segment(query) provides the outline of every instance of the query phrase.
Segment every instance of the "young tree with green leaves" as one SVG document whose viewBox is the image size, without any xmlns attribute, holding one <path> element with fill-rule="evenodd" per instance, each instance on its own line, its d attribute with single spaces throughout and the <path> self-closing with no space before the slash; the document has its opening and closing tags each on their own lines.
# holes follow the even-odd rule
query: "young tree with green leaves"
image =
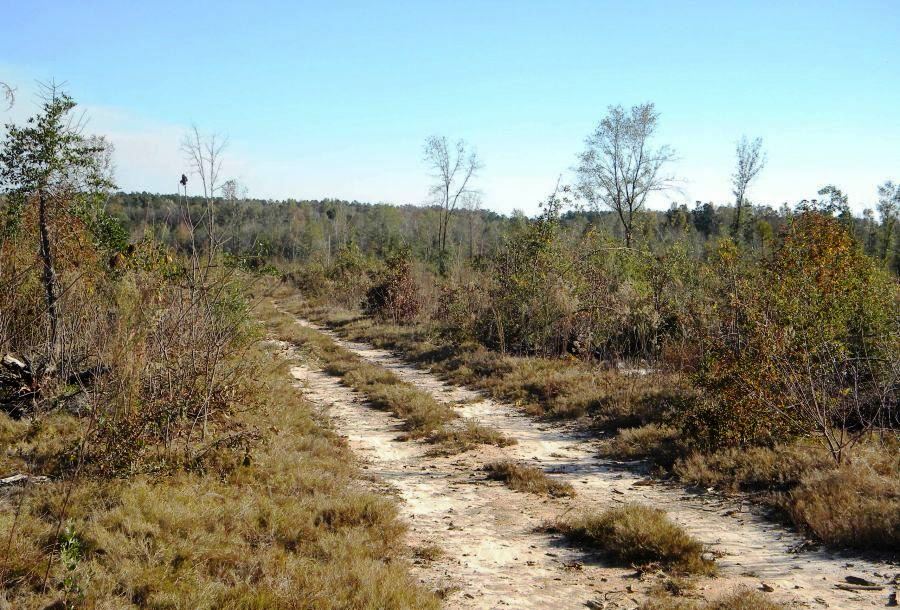
<svg viewBox="0 0 900 610">
<path fill-rule="evenodd" d="M 35 223 L 38 236 L 38 256 L 41 268 L 41 282 L 45 296 L 46 334 L 46 353 L 41 365 L 44 372 L 50 374 L 56 371 L 60 358 L 60 302 L 62 290 L 58 272 L 58 246 L 64 232 L 74 224 L 85 225 L 94 236 L 96 245 L 120 248 L 127 242 L 127 234 L 102 211 L 103 196 L 113 187 L 109 146 L 104 139 L 84 136 L 81 131 L 82 124 L 71 114 L 77 104 L 71 97 L 52 84 L 45 87 L 42 111 L 29 119 L 24 126 L 9 124 L 0 155 L 0 191 L 5 195 L 3 227 L 0 241 L 12 239 L 23 229 L 23 223 Z"/>
</svg>

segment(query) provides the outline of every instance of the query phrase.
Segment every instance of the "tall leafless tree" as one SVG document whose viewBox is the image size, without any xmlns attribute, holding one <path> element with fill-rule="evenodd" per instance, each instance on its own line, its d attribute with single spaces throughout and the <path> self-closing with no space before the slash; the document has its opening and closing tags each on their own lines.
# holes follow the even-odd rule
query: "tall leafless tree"
<svg viewBox="0 0 900 610">
<path fill-rule="evenodd" d="M 645 103 L 626 110 L 620 105 L 609 107 L 607 115 L 587 138 L 585 151 L 581 153 L 576 171 L 578 176 L 578 190 L 593 208 L 605 207 L 615 212 L 624 230 L 626 247 L 632 246 L 635 217 L 644 207 L 650 193 L 666 190 L 672 186 L 674 178 L 663 173 L 664 166 L 674 159 L 674 152 L 668 146 L 652 147 L 651 141 L 657 129 L 659 116 L 653 103 Z"/>
<path fill-rule="evenodd" d="M 458 140 L 452 149 L 445 136 L 431 136 L 426 141 L 424 147 L 424 159 L 433 173 L 434 183 L 429 192 L 440 209 L 438 243 L 441 268 L 443 269 L 447 252 L 446 247 L 448 228 L 453 213 L 464 196 L 474 192 L 471 184 L 478 171 L 483 167 L 474 149 L 469 148 L 463 140 Z"/>
<path fill-rule="evenodd" d="M 737 237 L 741 226 L 741 222 L 746 192 L 750 183 L 756 178 L 765 165 L 766 161 L 766 156 L 762 148 L 762 139 L 758 137 L 750 142 L 745 135 L 738 143 L 736 147 L 736 169 L 732 176 L 733 193 L 736 198 L 736 210 L 731 232 L 733 237 Z"/>
<path fill-rule="evenodd" d="M 227 138 L 214 134 L 206 136 L 202 135 L 197 126 L 193 125 L 182 141 L 181 149 L 191 167 L 193 173 L 197 174 L 200 179 L 204 197 L 207 204 L 206 219 L 209 242 L 208 252 L 212 252 L 216 246 L 214 203 L 216 192 L 220 190 L 219 180 L 222 163 L 222 154 L 227 144 Z M 193 222 L 189 220 L 193 228 Z"/>
</svg>

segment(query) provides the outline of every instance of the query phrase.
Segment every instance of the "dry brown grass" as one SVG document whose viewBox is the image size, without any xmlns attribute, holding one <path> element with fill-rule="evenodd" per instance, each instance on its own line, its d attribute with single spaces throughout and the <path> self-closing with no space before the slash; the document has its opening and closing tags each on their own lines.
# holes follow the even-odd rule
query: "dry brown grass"
<svg viewBox="0 0 900 610">
<path fill-rule="evenodd" d="M 499 447 L 504 447 L 516 444 L 516 440 L 504 435 L 493 428 L 480 424 L 475 421 L 466 419 L 462 426 L 454 425 L 445 425 L 429 437 L 429 442 L 436 443 L 437 447 L 429 453 L 433 455 L 453 455 L 470 450 L 480 445 L 491 445 Z"/>
<path fill-rule="evenodd" d="M 575 490 L 570 484 L 554 480 L 539 468 L 529 465 L 505 461 L 488 464 L 484 468 L 491 478 L 502 481 L 508 486 L 514 490 L 555 497 L 575 497 Z"/>
<path fill-rule="evenodd" d="M 754 447 L 724 450 L 710 454 L 693 453 L 675 463 L 674 470 L 682 481 L 706 487 L 714 487 L 731 492 L 756 492 L 761 500 L 780 509 L 801 529 L 832 546 L 894 551 L 900 543 L 900 458 L 892 442 L 882 445 L 873 441 L 857 447 L 850 461 L 838 467 L 822 446 L 814 444 L 797 444 L 770 448 Z"/>
<path fill-rule="evenodd" d="M 819 539 L 834 546 L 846 546 L 894 552 L 900 547 L 900 477 L 896 476 L 897 466 L 890 470 L 879 472 L 876 465 L 861 459 L 856 462 L 843 465 L 835 469 L 810 471 L 803 476 L 798 486 L 790 492 L 786 508 L 795 523 L 811 532 Z"/>
<path fill-rule="evenodd" d="M 413 549 L 413 556 L 419 560 L 429 562 L 435 561 L 444 556 L 445 552 L 441 547 L 435 544 L 424 544 Z"/>
<path fill-rule="evenodd" d="M 688 484 L 717 488 L 727 492 L 748 491 L 786 491 L 797 485 L 804 474 L 811 471 L 829 468 L 834 464 L 821 447 L 813 444 L 797 444 L 793 445 L 781 445 L 770 448 L 756 447 L 723 450 L 712 453 L 691 452 L 675 463 L 674 471 L 682 481 Z"/>
<path fill-rule="evenodd" d="M 765 595 L 751 590 L 741 590 L 710 601 L 702 602 L 671 597 L 659 597 L 649 600 L 640 606 L 640 610 L 785 610 L 785 606 L 769 600 Z"/>
<path fill-rule="evenodd" d="M 444 340 L 436 329 L 421 325 L 402 326 L 377 323 L 371 319 L 334 306 L 308 303 L 296 297 L 286 302 L 288 310 L 327 325 L 352 340 L 365 341 L 379 347 L 398 350 L 412 361 L 431 368 L 455 383 L 475 387 L 498 399 L 513 403 L 530 414 L 549 418 L 570 419 L 590 415 L 598 426 L 608 429 L 642 425 L 660 418 L 668 401 L 679 396 L 685 389 L 683 383 L 670 374 L 624 375 L 614 371 L 600 369 L 575 360 L 501 355 L 474 344 L 457 344 Z"/>
<path fill-rule="evenodd" d="M 716 571 L 713 562 L 703 558 L 704 545 L 688 535 L 681 527 L 670 520 L 663 511 L 639 504 L 628 504 L 623 506 L 610 509 L 598 514 L 590 513 L 558 524 L 557 528 L 573 540 L 589 548 L 601 551 L 618 563 L 625 565 L 640 565 L 659 564 L 675 573 L 696 574 L 711 574 Z"/>
<path fill-rule="evenodd" d="M 264 409 L 237 414 L 265 433 L 264 440 L 238 467 L 221 471 L 185 472 L 163 477 L 138 476 L 129 479 L 61 481 L 4 493 L 0 499 L 0 530 L 4 547 L 0 564 L 4 595 L 16 608 L 40 608 L 59 600 L 86 607 L 201 608 L 437 608 L 436 598 L 416 585 L 406 572 L 403 530 L 391 500 L 366 491 L 345 442 L 314 416 L 312 408 L 291 385 L 285 364 L 257 352 L 264 374 Z M 56 553 L 48 554 L 54 531 L 54 519 L 69 493 L 66 532 Z M 15 443 L 28 443 L 27 432 L 0 416 L 0 429 Z M 48 588 L 43 589 L 43 576 L 49 566 Z"/>
<path fill-rule="evenodd" d="M 623 428 L 608 442 L 601 447 L 601 454 L 610 457 L 621 459 L 640 459 L 651 458 L 656 464 L 671 465 L 678 453 L 678 441 L 680 436 L 676 428 L 655 423 L 651 423 L 637 428 Z"/>
</svg>

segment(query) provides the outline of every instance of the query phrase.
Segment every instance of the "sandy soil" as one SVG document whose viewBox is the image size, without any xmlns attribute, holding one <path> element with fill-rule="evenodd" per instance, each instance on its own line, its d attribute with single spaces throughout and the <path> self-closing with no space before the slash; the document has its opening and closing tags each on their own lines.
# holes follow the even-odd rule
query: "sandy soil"
<svg viewBox="0 0 900 610">
<path fill-rule="evenodd" d="M 440 558 L 415 560 L 414 572 L 423 582 L 444 594 L 447 608 L 633 608 L 666 579 L 662 574 L 638 576 L 635 570 L 608 567 L 601 558 L 568 546 L 558 536 L 542 531 L 541 526 L 570 512 L 635 501 L 661 508 L 719 555 L 720 576 L 698 580 L 693 595 L 711 599 L 740 587 L 762 589 L 764 583 L 772 598 L 793 607 L 828 608 L 884 607 L 896 585 L 886 584 L 882 591 L 844 591 L 834 587 L 852 575 L 879 583 L 889 583 L 900 571 L 896 566 L 819 551 L 801 550 L 806 540 L 755 513 L 752 508 L 707 492 L 689 493 L 683 489 L 650 482 L 632 465 L 598 458 L 595 441 L 568 426 L 536 422 L 512 407 L 484 397 L 473 390 L 451 385 L 386 351 L 342 339 L 330 331 L 302 319 L 297 322 L 320 331 L 366 360 L 384 367 L 438 399 L 455 405 L 460 415 L 478 420 L 517 440 L 517 444 L 506 448 L 482 447 L 453 457 L 426 456 L 429 446 L 421 441 L 400 441 L 401 421 L 384 412 L 366 406 L 364 398 L 308 362 L 292 368 L 292 374 L 347 438 L 376 483 L 387 486 L 399 495 L 401 511 L 410 526 L 409 543 L 414 547 L 438 546 L 442 551 Z M 574 499 L 550 499 L 511 490 L 485 476 L 483 464 L 501 459 L 519 460 L 541 467 L 553 477 L 572 483 L 578 494 Z"/>
</svg>

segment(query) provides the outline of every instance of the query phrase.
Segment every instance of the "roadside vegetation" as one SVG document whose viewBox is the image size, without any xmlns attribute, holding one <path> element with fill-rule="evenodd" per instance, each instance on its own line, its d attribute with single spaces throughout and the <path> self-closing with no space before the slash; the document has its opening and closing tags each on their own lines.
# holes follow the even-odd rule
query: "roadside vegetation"
<svg viewBox="0 0 900 610">
<path fill-rule="evenodd" d="M 0 599 L 12 608 L 132 607 L 149 608 L 437 608 L 437 600 L 408 576 L 402 525 L 391 500 L 368 491 L 347 447 L 291 385 L 286 362 L 261 349 L 262 330 L 253 320 L 248 291 L 257 280 L 244 261 L 223 255 L 212 226 L 213 202 L 188 224 L 194 241 L 206 244 L 178 253 L 149 236 L 131 236 L 105 209 L 112 183 L 111 150 L 103 139 L 84 136 L 71 119 L 75 103 L 51 86 L 40 113 L 24 126 L 9 126 L 0 153 L 2 183 L 0 247 L 0 445 Z"/>
<path fill-rule="evenodd" d="M 579 154 L 574 185 L 556 189 L 535 218 L 481 212 L 476 183 L 482 165 L 469 147 L 430 137 L 428 161 L 444 181 L 431 191 L 445 194 L 430 207 L 366 206 L 357 202 L 248 200 L 235 180 L 220 180 L 222 143 L 194 131 L 183 146 L 203 196 L 188 197 L 186 175 L 176 196 L 114 193 L 113 150 L 106 140 L 82 134 L 70 97 L 50 86 L 40 113 L 24 125 L 8 125 L 0 153 L 0 499 L 0 585 L 5 601 L 16 607 L 78 606 L 197 607 L 436 607 L 436 599 L 410 580 L 394 504 L 368 492 L 347 448 L 288 383 L 284 363 L 259 349 L 265 330 L 294 345 L 372 403 L 404 420 L 409 438 L 424 438 L 438 455 L 515 442 L 489 428 L 457 416 L 454 409 L 293 320 L 296 313 L 327 325 L 343 336 L 388 348 L 458 384 L 470 385 L 540 418 L 574 420 L 603 439 L 605 456 L 645 460 L 686 484 L 751 494 L 826 544 L 895 553 L 900 546 L 900 222 L 900 185 L 882 184 L 876 209 L 855 217 L 841 189 L 825 185 L 816 199 L 777 209 L 749 201 L 753 181 L 765 164 L 759 141 L 738 145 L 733 205 L 674 205 L 662 213 L 645 209 L 645 195 L 665 189 L 671 150 L 652 141 L 660 119 L 652 105 L 610 109 Z M 702 548 L 656 510 L 631 506 L 564 524 L 565 532 L 625 562 L 663 562 L 676 571 L 705 572 Z M 570 495 L 541 472 L 510 463 L 491 465 L 491 475 L 527 492 Z M 624 167 L 631 183 L 610 190 L 609 167 Z M 277 309 L 260 276 L 280 276 Z M 740 595 L 745 607 L 763 607 L 753 594 Z"/>
</svg>

